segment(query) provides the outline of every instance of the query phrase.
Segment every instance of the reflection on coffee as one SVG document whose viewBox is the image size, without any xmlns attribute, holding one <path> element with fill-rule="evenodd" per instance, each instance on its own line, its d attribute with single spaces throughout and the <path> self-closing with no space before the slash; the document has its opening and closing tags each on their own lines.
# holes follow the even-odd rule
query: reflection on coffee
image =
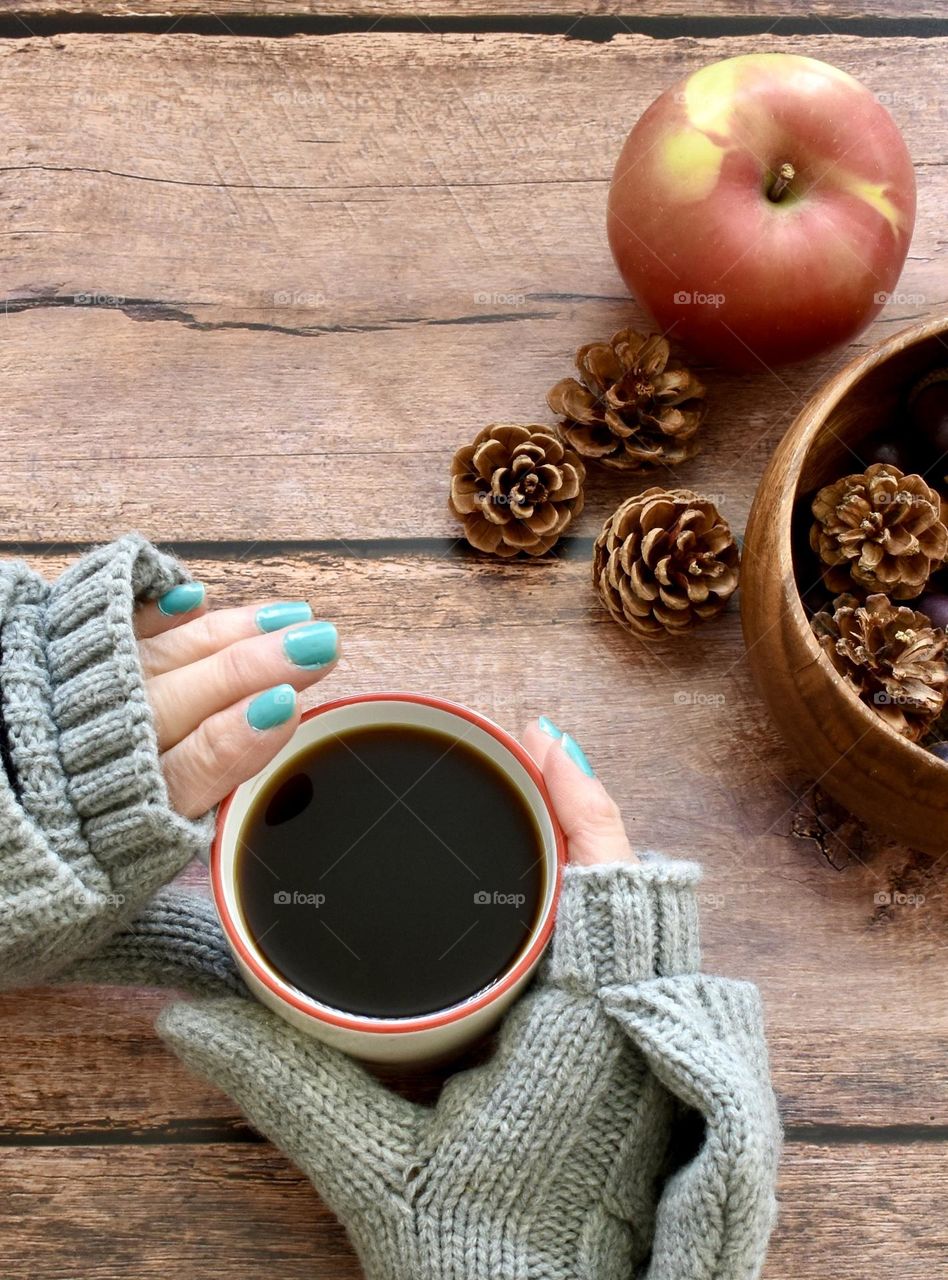
<svg viewBox="0 0 948 1280">
<path fill-rule="evenodd" d="M 242 827 L 236 858 L 236 890 L 247 930 L 269 965 L 300 991 L 343 1012 L 384 1018 L 417 1016 L 448 1008 L 483 989 L 508 970 L 537 924 L 546 894 L 546 872 L 541 833 L 527 803 L 505 773 L 480 751 L 453 736 L 412 726 L 382 726 L 351 730 L 304 749 L 272 775 L 256 797 Z"/>
</svg>

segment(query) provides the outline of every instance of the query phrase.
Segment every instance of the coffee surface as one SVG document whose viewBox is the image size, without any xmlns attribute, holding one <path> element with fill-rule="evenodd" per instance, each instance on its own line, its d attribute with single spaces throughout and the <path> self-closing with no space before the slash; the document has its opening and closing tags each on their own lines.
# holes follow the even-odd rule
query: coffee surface
<svg viewBox="0 0 948 1280">
<path fill-rule="evenodd" d="M 373 1017 L 411 1017 L 444 1009 L 470 997 L 500 977 L 519 953 L 539 918 L 547 886 L 540 832 L 528 805 L 504 773 L 477 749 L 447 734 L 409 726 L 359 728 L 304 749 L 278 771 L 256 797 L 243 825 L 235 863 L 238 898 L 247 929 L 269 964 L 300 991 L 341 1011 Z"/>
</svg>

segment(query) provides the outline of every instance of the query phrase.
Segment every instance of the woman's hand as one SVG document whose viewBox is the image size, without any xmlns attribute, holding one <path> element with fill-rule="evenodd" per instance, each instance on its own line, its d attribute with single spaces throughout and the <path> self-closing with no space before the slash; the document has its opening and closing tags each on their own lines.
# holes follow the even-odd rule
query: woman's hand
<svg viewBox="0 0 948 1280">
<path fill-rule="evenodd" d="M 136 611 L 136 634 L 171 804 L 183 817 L 196 818 L 210 809 L 235 787 L 262 769 L 290 739 L 300 719 L 297 693 L 322 679 L 338 661 L 338 638 L 332 623 L 312 620 L 312 609 L 304 602 L 278 602 L 207 612 L 203 584 L 185 583 Z"/>
<path fill-rule="evenodd" d="M 567 839 L 569 862 L 582 866 L 625 861 L 635 863 L 639 861 L 630 846 L 619 809 L 595 775 L 584 753 L 573 738 L 564 733 L 544 716 L 529 725 L 523 737 L 524 746 L 542 770 L 556 816 Z"/>
</svg>

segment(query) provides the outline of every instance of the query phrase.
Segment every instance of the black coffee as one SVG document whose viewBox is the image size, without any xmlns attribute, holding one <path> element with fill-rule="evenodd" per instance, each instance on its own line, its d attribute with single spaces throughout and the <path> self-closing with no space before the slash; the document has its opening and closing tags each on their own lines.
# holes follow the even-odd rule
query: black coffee
<svg viewBox="0 0 948 1280">
<path fill-rule="evenodd" d="M 356 729 L 303 750 L 278 771 L 256 798 L 242 829 L 236 860 L 237 892 L 248 932 L 270 964 L 297 989 L 339 1010 L 374 1017 L 414 1017 L 449 1007 L 487 987 L 509 967 L 537 922 L 546 893 L 546 872 L 540 833 L 530 809 L 506 776 L 481 751 L 439 732 L 405 726 Z"/>
</svg>

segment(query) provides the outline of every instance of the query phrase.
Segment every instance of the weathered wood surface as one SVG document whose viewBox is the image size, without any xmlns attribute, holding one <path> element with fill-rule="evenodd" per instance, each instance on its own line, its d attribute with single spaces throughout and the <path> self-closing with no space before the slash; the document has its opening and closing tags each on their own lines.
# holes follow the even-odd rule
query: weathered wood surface
<svg viewBox="0 0 948 1280">
<path fill-rule="evenodd" d="M 682 0 L 648 0 L 637 5 L 630 0 L 438 0 L 438 4 L 425 0 L 28 0 L 28 4 L 15 6 L 28 23 L 30 15 L 159 16 L 179 18 L 183 15 L 219 15 L 223 21 L 230 17 L 262 17 L 303 16 L 355 18 L 415 19 L 421 29 L 434 18 L 478 19 L 622 17 L 631 22 L 645 18 L 694 18 L 695 6 Z M 767 18 L 778 21 L 809 19 L 843 20 L 884 18 L 948 18 L 948 7 L 943 0 L 923 0 L 909 9 L 904 0 L 866 0 L 862 3 L 845 0 L 716 0 L 712 10 L 699 15 L 717 20 L 731 18 Z"/>
<path fill-rule="evenodd" d="M 793 821 L 806 785 L 788 761 L 750 686 L 740 647 L 736 614 L 675 644 L 640 646 L 615 627 L 595 604 L 584 556 L 545 564 L 494 565 L 460 554 L 387 555 L 366 560 L 330 553 L 261 554 L 252 550 L 243 559 L 190 559 L 217 604 L 264 597 L 307 597 L 340 627 L 345 655 L 334 677 L 307 699 L 385 688 L 413 688 L 462 701 L 516 729 L 544 710 L 574 730 L 626 812 L 634 841 L 704 860 L 703 908 L 707 965 L 760 982 L 767 1002 L 778 1084 L 789 1123 L 930 1124 L 946 1120 L 948 1027 L 943 945 L 948 903 L 936 861 L 901 849 L 853 849 L 848 864 L 838 870 L 814 842 L 794 837 Z M 204 1098 L 165 1062 L 149 1031 L 158 996 L 143 997 L 142 1008 L 116 992 L 107 998 L 108 1016 L 98 1030 L 98 996 L 75 992 L 45 995 L 37 1006 L 13 995 L 0 1003 L 18 1078 L 31 1082 L 2 1123 L 42 1128 L 45 1109 L 51 1124 L 98 1127 L 115 1105 L 123 1123 L 159 1124 L 174 1115 L 199 1116 Z M 149 1045 L 144 1078 L 117 1073 L 131 1087 L 127 1099 L 117 1095 L 113 1077 L 94 1079 L 110 1055 L 131 1065 L 144 1040 Z M 61 553 L 29 560 L 53 575 L 68 559 Z M 42 1092 L 53 1062 L 61 1063 L 61 1081 L 49 1096 Z M 75 1053 L 76 1033 L 92 1055 Z M 142 1097 L 156 1100 L 140 1114 Z"/>
<path fill-rule="evenodd" d="M 361 1273 L 342 1232 L 301 1176 L 270 1146 L 246 1144 L 82 1149 L 0 1149 L 0 1179 L 18 1190 L 0 1201 L 0 1230 L 5 1241 L 16 1240 L 15 1275 L 54 1280 L 108 1280 L 133 1274 L 137 1280 L 167 1280 L 168 1275 L 200 1275 L 211 1280 L 258 1280 L 261 1275 L 278 1274 L 282 1280 L 356 1280 Z M 791 1145 L 785 1153 L 780 1188 L 783 1211 L 763 1280 L 862 1280 L 879 1273 L 880 1262 L 900 1280 L 933 1280 L 942 1275 L 948 1240 L 943 1204 L 948 1190 L 948 1166 L 939 1147 L 927 1144 L 879 1146 L 856 1143 L 841 1146 Z"/>
<path fill-rule="evenodd" d="M 455 529 L 443 499 L 452 450 L 488 421 L 551 421 L 544 392 L 570 369 L 575 347 L 642 316 L 626 297 L 604 242 L 604 204 L 610 170 L 626 130 L 653 97 L 682 73 L 716 57 L 760 47 L 756 39 L 669 42 L 625 35 L 602 47 L 553 37 L 371 35 L 282 39 L 118 36 L 0 42 L 0 113 L 8 125 L 0 195 L 6 253 L 0 366 L 6 406 L 0 429 L 0 525 L 30 539 L 95 538 L 136 524 L 158 537 L 251 539 L 447 535 Z M 897 296 L 860 344 L 948 304 L 942 211 L 948 201 L 941 42 L 824 37 L 767 43 L 831 58 L 887 96 L 919 167 L 920 214 L 911 256 Z M 845 358 L 845 352 L 774 378 L 710 376 L 711 412 L 702 456 L 680 468 L 676 478 L 718 498 L 725 513 L 740 527 L 766 457 L 817 381 Z M 593 483 L 579 531 L 591 534 L 635 480 Z"/>
<path fill-rule="evenodd" d="M 768 1280 L 862 1280 L 879 1265 L 908 1280 L 934 1280 L 945 1259 L 948 991 L 944 980 L 945 866 L 829 820 L 779 743 L 750 685 L 735 614 L 677 644 L 641 646 L 617 630 L 596 607 L 588 581 L 589 536 L 632 484 L 595 480 L 577 534 L 549 564 L 491 565 L 459 547 L 443 500 L 452 449 L 489 420 L 550 420 L 543 399 L 577 345 L 640 317 L 614 273 L 603 236 L 603 208 L 611 165 L 626 130 L 659 90 L 704 61 L 764 46 L 819 55 L 857 74 L 890 104 L 917 163 L 920 221 L 899 294 L 858 346 L 948 305 L 945 241 L 944 41 L 823 36 L 784 40 L 774 37 L 669 41 L 621 35 L 602 45 L 547 36 L 370 34 L 281 38 L 101 34 L 0 41 L 0 116 L 6 124 L 0 191 L 4 252 L 0 325 L 0 544 L 53 574 L 80 544 L 136 527 L 182 550 L 219 604 L 301 594 L 340 625 L 346 653 L 330 692 L 415 687 L 466 702 L 514 728 L 543 710 L 573 729 L 628 815 L 634 841 L 704 860 L 703 913 L 707 967 L 759 981 L 766 1001 L 775 1078 L 788 1131 L 781 1228 L 768 1265 Z M 0 997 L 5 1090 L 0 1127 L 0 1226 L 13 1275 L 62 1280 L 181 1275 L 355 1278 L 359 1272 L 340 1230 L 281 1156 L 249 1138 L 231 1103 L 168 1059 L 151 1028 L 161 994 L 65 990 Z M 847 357 L 844 352 L 778 378 L 710 376 L 713 403 L 704 452 L 675 478 L 715 497 L 739 529 L 767 455 L 817 380 Z M 31 13 L 159 13 L 147 0 L 32 0 Z M 545 0 L 445 0 L 443 15 L 557 13 Z M 231 15 L 316 12 L 315 5 L 227 0 Z M 718 15 L 778 14 L 773 0 L 727 0 Z M 378 4 L 325 1 L 319 14 L 382 12 Z M 857 17 L 870 7 L 825 3 L 806 12 Z M 184 0 L 174 14 L 224 12 L 213 0 Z M 902 0 L 880 0 L 873 14 L 904 14 Z M 660 0 L 644 16 L 674 13 L 677 0 Z M 909 16 L 942 16 L 946 6 L 929 2 Z"/>
</svg>

